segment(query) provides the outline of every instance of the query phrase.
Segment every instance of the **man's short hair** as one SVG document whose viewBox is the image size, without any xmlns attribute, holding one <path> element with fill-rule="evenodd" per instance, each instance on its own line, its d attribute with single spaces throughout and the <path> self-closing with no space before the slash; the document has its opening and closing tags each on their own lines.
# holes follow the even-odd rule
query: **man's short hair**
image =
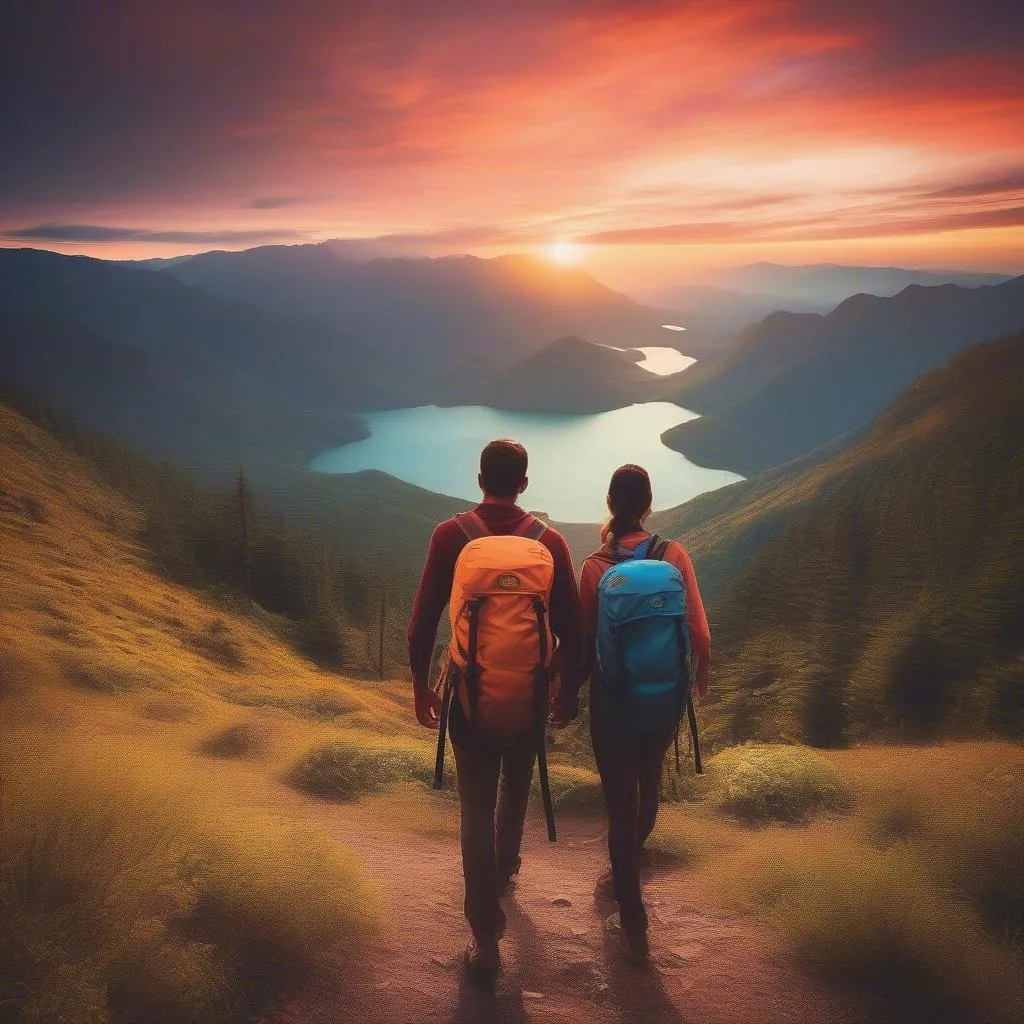
<svg viewBox="0 0 1024 1024">
<path fill-rule="evenodd" d="M 526 476 L 528 463 L 527 452 L 521 444 L 511 439 L 498 439 L 487 444 L 482 450 L 480 460 L 480 472 L 485 492 L 496 497 L 510 498 L 517 495 Z"/>
</svg>

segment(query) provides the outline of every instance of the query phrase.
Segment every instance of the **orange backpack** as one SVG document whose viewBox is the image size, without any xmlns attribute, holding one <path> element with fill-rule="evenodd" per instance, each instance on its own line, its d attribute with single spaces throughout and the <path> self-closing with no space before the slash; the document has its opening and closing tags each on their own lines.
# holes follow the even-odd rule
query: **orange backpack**
<svg viewBox="0 0 1024 1024">
<path fill-rule="evenodd" d="M 528 516 L 512 535 L 491 535 L 481 517 L 470 511 L 454 517 L 469 540 L 456 560 L 449 608 L 452 636 L 449 648 L 435 782 L 439 788 L 443 766 L 444 736 L 450 699 L 458 697 L 473 734 L 499 745 L 532 737 L 537 742 L 542 791 L 548 790 L 544 748 L 544 730 L 550 698 L 553 643 L 548 614 L 555 569 L 552 554 L 539 540 L 547 528 L 537 517 Z M 554 838 L 553 821 L 549 813 L 549 835 Z M 551 799 L 545 795 L 546 810 Z"/>
</svg>

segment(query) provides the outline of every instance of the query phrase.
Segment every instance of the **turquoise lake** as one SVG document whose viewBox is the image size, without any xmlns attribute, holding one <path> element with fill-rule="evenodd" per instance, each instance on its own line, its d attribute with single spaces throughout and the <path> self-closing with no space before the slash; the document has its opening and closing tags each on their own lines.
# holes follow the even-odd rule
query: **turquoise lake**
<svg viewBox="0 0 1024 1024">
<path fill-rule="evenodd" d="M 743 477 L 725 470 L 700 467 L 662 444 L 659 436 L 670 427 L 697 417 L 694 413 L 668 402 L 639 404 L 596 415 L 561 415 L 518 413 L 477 406 L 446 408 L 426 406 L 365 414 L 372 437 L 318 454 L 310 464 L 313 469 L 329 473 L 350 473 L 373 468 L 435 492 L 470 500 L 480 498 L 477 477 L 480 450 L 490 439 L 512 437 L 524 444 L 530 454 L 529 486 L 521 501 L 524 507 L 544 512 L 563 522 L 595 522 L 603 518 L 608 480 L 615 467 L 631 461 L 645 466 L 652 477 L 655 510 L 672 507 L 703 493 L 739 480 Z"/>
</svg>

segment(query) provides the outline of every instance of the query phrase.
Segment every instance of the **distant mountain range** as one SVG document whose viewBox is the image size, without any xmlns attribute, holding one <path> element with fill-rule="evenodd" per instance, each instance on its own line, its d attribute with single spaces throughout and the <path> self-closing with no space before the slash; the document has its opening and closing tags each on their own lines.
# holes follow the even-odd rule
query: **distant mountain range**
<svg viewBox="0 0 1024 1024">
<path fill-rule="evenodd" d="M 641 293 L 643 300 L 675 310 L 678 322 L 688 328 L 687 343 L 705 343 L 707 352 L 693 351 L 695 356 L 712 355 L 737 338 L 744 328 L 775 312 L 809 312 L 826 313 L 851 296 L 863 293 L 890 297 L 912 284 L 931 287 L 949 283 L 968 288 L 1001 283 L 1009 279 L 1010 275 L 956 271 L 926 271 L 889 267 L 871 267 L 819 264 L 792 267 L 769 263 L 758 263 L 747 266 L 723 270 L 707 275 L 702 282 L 648 289 Z"/>
<path fill-rule="evenodd" d="M 702 283 L 667 287 L 649 292 L 652 300 L 680 311 L 697 322 L 713 316 L 725 317 L 732 311 L 749 323 L 774 311 L 809 312 L 826 312 L 852 295 L 864 293 L 885 297 L 894 295 L 910 285 L 933 287 L 949 283 L 968 288 L 1003 283 L 1014 275 L 953 270 L 919 270 L 894 267 L 875 267 L 824 263 L 798 266 L 761 262 L 722 270 L 707 275 Z"/>
<path fill-rule="evenodd" d="M 624 347 L 667 343 L 662 325 L 671 314 L 641 305 L 601 284 L 582 270 L 557 267 L 529 256 L 368 259 L 354 259 L 349 248 L 328 242 L 315 245 L 267 246 L 236 252 L 209 252 L 167 266 L 162 273 L 226 299 L 244 302 L 279 316 L 311 318 L 348 334 L 407 375 L 454 373 L 469 359 L 500 369 L 532 355 L 561 336 L 576 335 L 593 342 Z"/>
<path fill-rule="evenodd" d="M 747 328 L 733 346 L 673 377 L 659 378 L 637 367 L 634 354 L 614 350 L 674 340 L 690 348 L 690 332 L 665 337 L 669 314 L 632 302 L 579 271 L 554 268 L 529 257 L 370 260 L 360 248 L 336 242 L 317 245 L 264 247 L 236 253 L 215 252 L 158 264 L 158 270 L 36 250 L 0 250 L 0 372 L 26 388 L 61 396 L 60 404 L 92 424 L 171 456 L 228 463 L 267 445 L 300 461 L 313 450 L 365 436 L 359 412 L 423 404 L 482 404 L 523 411 L 572 413 L 601 411 L 647 400 L 671 400 L 702 415 L 668 432 L 663 440 L 697 462 L 753 475 L 828 443 L 870 420 L 915 377 L 969 346 L 1024 326 L 1024 278 L 978 287 L 910 285 L 894 297 L 852 296 L 827 314 L 778 312 Z M 96 387 L 75 387 L 86 378 Z"/>
<path fill-rule="evenodd" d="M 312 321 L 283 318 L 188 287 L 168 275 L 97 260 L 33 250 L 0 250 L 0 373 L 8 382 L 49 396 L 88 423 L 157 452 L 189 460 L 217 461 L 213 453 L 242 452 L 267 444 L 305 447 L 331 444 L 361 436 L 365 428 L 350 412 L 402 403 L 398 378 L 378 357 L 336 329 Z"/>
<path fill-rule="evenodd" d="M 409 405 L 464 402 L 538 411 L 592 411 L 615 408 L 647 395 L 655 378 L 619 352 L 578 340 L 570 353 L 555 329 L 582 326 L 622 346 L 654 337 L 664 317 L 606 289 L 586 275 L 549 268 L 527 259 L 383 260 L 361 263 L 327 245 L 268 248 L 159 263 L 161 270 L 29 249 L 0 251 L 0 372 L 8 381 L 47 396 L 84 421 L 153 450 L 189 460 L 234 459 L 263 445 L 308 451 L 365 436 L 358 412 Z M 221 282 L 208 287 L 190 283 L 208 277 Z M 350 331 L 336 326 L 339 319 L 357 325 Z M 253 302 L 234 294 L 251 290 Z M 323 300 L 306 305 L 311 292 Z"/>
<path fill-rule="evenodd" d="M 732 348 L 717 359 L 672 381 L 668 398 L 703 415 L 668 431 L 662 440 L 700 464 L 719 466 L 750 476 L 794 458 L 869 421 L 920 373 L 939 365 L 973 343 L 991 340 L 1024 327 L 1024 276 L 996 285 L 967 288 L 949 284 L 937 287 L 909 286 L 892 298 L 856 294 L 825 315 L 778 313 L 749 328 Z"/>
<path fill-rule="evenodd" d="M 764 261 L 719 272 L 714 278 L 715 285 L 747 295 L 776 296 L 791 301 L 794 306 L 803 301 L 828 308 L 855 294 L 865 293 L 884 297 L 895 295 L 911 285 L 930 287 L 952 284 L 966 288 L 1000 284 L 1010 279 L 1011 275 L 953 270 L 918 270 L 895 267 L 880 267 L 845 265 L 825 263 L 800 266 L 786 266 Z"/>
<path fill-rule="evenodd" d="M 1024 494 L 1024 408 L 1019 389 L 1024 376 L 1024 332 L 1001 341 L 973 347 L 943 367 L 921 377 L 850 444 L 812 456 L 700 498 L 654 520 L 654 529 L 684 539 L 694 558 L 709 605 L 719 676 L 715 727 L 729 740 L 786 736 L 830 745 L 870 735 L 917 736 L 988 729 L 1019 736 L 1024 730 Z"/>
</svg>

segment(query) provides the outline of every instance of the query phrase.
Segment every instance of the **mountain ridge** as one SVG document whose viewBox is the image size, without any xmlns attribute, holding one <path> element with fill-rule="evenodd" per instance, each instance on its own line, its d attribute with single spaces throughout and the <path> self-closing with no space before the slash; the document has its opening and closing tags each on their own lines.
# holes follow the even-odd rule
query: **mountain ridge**
<svg viewBox="0 0 1024 1024">
<path fill-rule="evenodd" d="M 1002 336 L 1024 326 L 1024 276 L 999 284 L 966 289 L 953 285 L 930 287 L 911 285 L 892 298 L 856 294 L 819 319 L 799 321 L 810 328 L 802 345 L 795 345 L 789 335 L 772 336 L 769 327 L 780 322 L 769 317 L 700 373 L 682 378 L 669 398 L 704 414 L 663 434 L 663 441 L 699 463 L 721 465 L 749 477 L 807 452 L 870 420 L 920 373 L 936 367 L 970 345 Z M 789 363 L 762 387 L 742 386 L 744 375 L 755 379 L 757 364 L 772 361 L 774 351 L 789 342 Z"/>
</svg>

